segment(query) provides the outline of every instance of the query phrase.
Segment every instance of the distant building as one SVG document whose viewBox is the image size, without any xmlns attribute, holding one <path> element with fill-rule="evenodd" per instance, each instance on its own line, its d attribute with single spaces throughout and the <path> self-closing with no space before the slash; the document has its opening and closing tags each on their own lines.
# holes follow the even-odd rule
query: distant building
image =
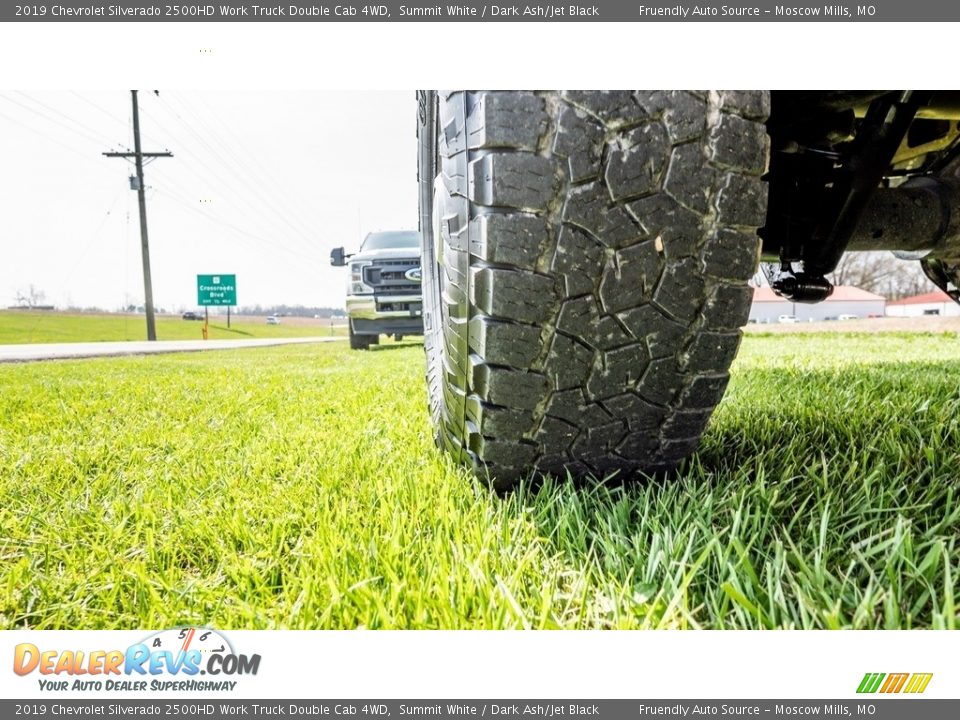
<svg viewBox="0 0 960 720">
<path fill-rule="evenodd" d="M 922 294 L 887 303 L 886 315 L 894 317 L 943 316 L 960 316 L 960 306 L 956 303 L 944 292 L 938 290 Z"/>
<path fill-rule="evenodd" d="M 769 286 L 754 288 L 754 295 L 749 318 L 751 322 L 764 323 L 776 323 L 781 315 L 794 316 L 801 322 L 839 319 L 843 315 L 861 318 L 885 316 L 886 299 L 879 295 L 851 286 L 837 286 L 829 297 L 823 302 L 814 304 L 795 303 L 778 296 Z"/>
</svg>

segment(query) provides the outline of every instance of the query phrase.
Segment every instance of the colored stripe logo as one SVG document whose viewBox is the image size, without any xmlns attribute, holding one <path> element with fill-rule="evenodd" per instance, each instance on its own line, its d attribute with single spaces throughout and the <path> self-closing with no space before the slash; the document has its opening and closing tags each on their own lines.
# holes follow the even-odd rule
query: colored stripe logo
<svg viewBox="0 0 960 720">
<path fill-rule="evenodd" d="M 856 691 L 858 694 L 893 693 L 919 694 L 924 692 L 933 677 L 933 673 L 871 673 L 867 672 L 864 676 Z"/>
</svg>

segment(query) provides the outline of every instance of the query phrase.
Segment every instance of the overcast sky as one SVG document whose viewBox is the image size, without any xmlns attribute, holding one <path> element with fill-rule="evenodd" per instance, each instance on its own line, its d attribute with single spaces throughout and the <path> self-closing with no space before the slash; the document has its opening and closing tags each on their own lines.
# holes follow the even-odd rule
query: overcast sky
<svg viewBox="0 0 960 720">
<path fill-rule="evenodd" d="M 415 99 L 412 92 L 331 93 L 327 92 L 161 92 L 140 91 L 141 125 L 145 151 L 171 150 L 173 159 L 158 159 L 145 167 L 154 303 L 169 309 L 195 308 L 197 273 L 236 273 L 239 305 L 299 304 L 343 307 L 345 270 L 329 267 L 329 249 L 342 244 L 354 250 L 365 233 L 383 229 L 417 229 Z M 102 151 L 132 148 L 130 92 L 39 92 L 2 90 L 0 102 L 0 308 L 14 303 L 17 293 L 32 284 L 46 293 L 47 304 L 120 308 L 128 302 L 143 303 L 137 194 L 130 189 L 131 162 L 103 157 Z"/>
</svg>

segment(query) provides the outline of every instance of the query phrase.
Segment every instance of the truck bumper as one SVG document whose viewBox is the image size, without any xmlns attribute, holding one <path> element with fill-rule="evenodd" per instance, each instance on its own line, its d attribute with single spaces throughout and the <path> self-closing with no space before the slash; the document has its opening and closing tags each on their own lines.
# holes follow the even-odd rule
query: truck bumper
<svg viewBox="0 0 960 720">
<path fill-rule="evenodd" d="M 420 296 L 382 296 L 378 297 L 368 296 L 360 297 L 347 297 L 346 308 L 353 332 L 358 335 L 377 335 L 381 334 L 392 335 L 423 335 L 422 300 Z"/>
<path fill-rule="evenodd" d="M 355 335 L 423 335 L 422 317 L 391 317 L 374 319 L 354 318 L 350 320 L 352 330 Z"/>
</svg>

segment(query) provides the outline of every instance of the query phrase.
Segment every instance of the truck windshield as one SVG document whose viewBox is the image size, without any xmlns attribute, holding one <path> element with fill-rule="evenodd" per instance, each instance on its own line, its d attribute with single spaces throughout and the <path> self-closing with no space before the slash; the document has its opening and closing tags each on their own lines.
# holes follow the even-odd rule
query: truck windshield
<svg viewBox="0 0 960 720">
<path fill-rule="evenodd" d="M 411 231 L 405 231 L 403 232 L 388 232 L 372 233 L 367 236 L 362 245 L 361 251 L 401 248 L 419 248 L 420 244 L 420 237 L 419 233 Z"/>
</svg>

